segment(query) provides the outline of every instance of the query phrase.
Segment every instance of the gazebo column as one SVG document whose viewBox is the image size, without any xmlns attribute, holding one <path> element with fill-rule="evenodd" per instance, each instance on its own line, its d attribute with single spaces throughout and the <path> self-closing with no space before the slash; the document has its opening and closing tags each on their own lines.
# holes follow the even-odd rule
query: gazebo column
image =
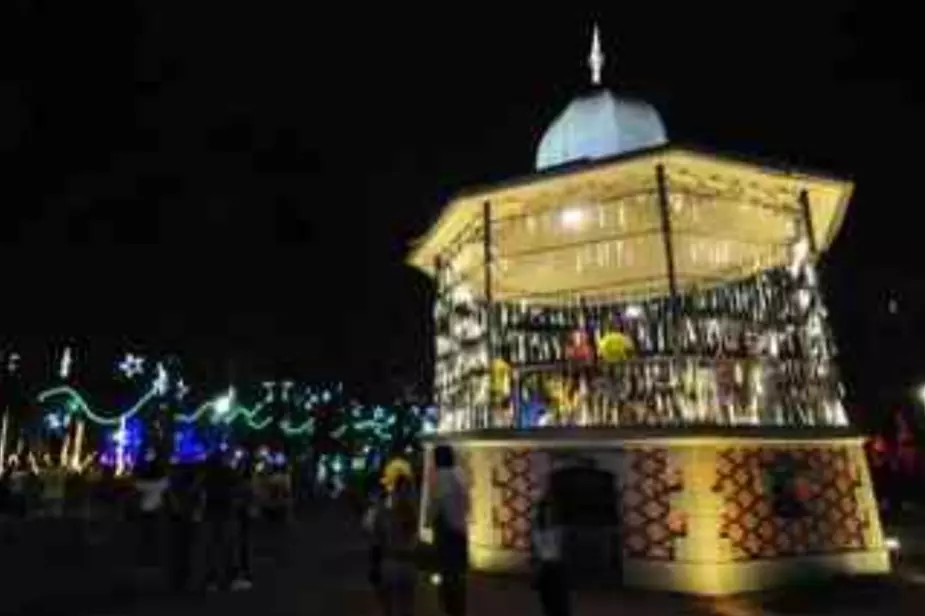
<svg viewBox="0 0 925 616">
<path fill-rule="evenodd" d="M 656 169 L 656 176 L 661 229 L 666 261 L 666 271 L 669 289 L 669 317 L 667 326 L 668 330 L 666 337 L 670 352 L 674 357 L 670 370 L 678 370 L 680 366 L 678 336 L 680 331 L 679 322 L 679 304 L 676 272 L 669 200 L 669 192 L 664 164 L 657 164 Z M 672 415 L 672 420 L 677 419 Z"/>
<path fill-rule="evenodd" d="M 659 209 L 661 222 L 661 229 L 665 253 L 667 274 L 672 315 L 672 327 L 676 326 L 674 322 L 677 315 L 677 282 L 674 255 L 669 203 L 669 198 L 666 173 L 664 165 L 660 164 L 656 166 L 656 173 Z"/>
<path fill-rule="evenodd" d="M 485 314 L 485 338 L 487 361 L 488 397 L 486 403 L 484 425 L 477 426 L 481 428 L 493 428 L 492 389 L 492 372 L 494 356 L 493 293 L 492 268 L 493 259 L 491 217 L 491 202 L 487 200 L 483 202 L 482 222 L 483 228 L 483 267 Z"/>
</svg>

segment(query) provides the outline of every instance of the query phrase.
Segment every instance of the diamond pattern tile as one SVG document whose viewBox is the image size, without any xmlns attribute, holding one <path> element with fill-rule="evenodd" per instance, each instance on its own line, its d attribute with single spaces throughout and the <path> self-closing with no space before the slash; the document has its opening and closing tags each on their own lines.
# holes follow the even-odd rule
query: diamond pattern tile
<svg viewBox="0 0 925 616">
<path fill-rule="evenodd" d="M 855 495 L 859 474 L 853 465 L 848 447 L 820 447 L 789 448 L 785 451 L 800 469 L 795 472 L 803 509 L 800 515 L 784 517 L 780 514 L 770 487 L 769 475 L 782 449 L 763 447 L 741 447 L 719 450 L 717 464 L 717 479 L 714 489 L 723 499 L 720 534 L 729 541 L 734 559 L 740 561 L 818 553 L 827 553 L 865 549 L 864 530 L 868 524 Z"/>
<path fill-rule="evenodd" d="M 686 533 L 686 523 L 684 513 L 671 510 L 671 495 L 683 488 L 681 474 L 669 464 L 668 450 L 650 448 L 646 449 L 631 449 L 626 451 L 628 472 L 624 479 L 621 496 L 623 545 L 624 554 L 628 557 L 656 560 L 674 560 L 674 540 Z"/>
<path fill-rule="evenodd" d="M 501 548 L 525 551 L 530 550 L 531 517 L 534 498 L 537 491 L 538 479 L 532 467 L 532 449 L 505 449 L 501 451 L 501 462 L 492 469 L 492 484 L 501 494 L 501 504 L 493 508 L 493 525 L 501 533 Z"/>
</svg>

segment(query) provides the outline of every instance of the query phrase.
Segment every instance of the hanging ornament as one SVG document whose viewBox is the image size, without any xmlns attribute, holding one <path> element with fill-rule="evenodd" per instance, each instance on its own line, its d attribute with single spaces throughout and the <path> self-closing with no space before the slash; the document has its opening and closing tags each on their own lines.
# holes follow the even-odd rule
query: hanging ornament
<svg viewBox="0 0 925 616">
<path fill-rule="evenodd" d="M 634 345 L 632 340 L 626 335 L 621 332 L 610 332 L 605 334 L 598 340 L 597 347 L 598 355 L 603 362 L 610 364 L 621 362 L 627 360 L 634 350 Z"/>
<path fill-rule="evenodd" d="M 565 355 L 567 360 L 577 362 L 588 362 L 593 360 L 593 349 L 590 343 L 587 332 L 580 330 L 574 330 L 569 334 L 565 350 Z"/>
<path fill-rule="evenodd" d="M 510 365 L 502 359 L 497 358 L 493 360 L 491 370 L 491 388 L 494 393 L 505 395 L 510 390 L 511 369 Z"/>
<path fill-rule="evenodd" d="M 554 408 L 560 416 L 570 417 L 579 405 L 579 395 L 578 388 L 573 386 L 568 378 L 558 377 L 551 377 L 546 383 L 546 393 Z"/>
</svg>

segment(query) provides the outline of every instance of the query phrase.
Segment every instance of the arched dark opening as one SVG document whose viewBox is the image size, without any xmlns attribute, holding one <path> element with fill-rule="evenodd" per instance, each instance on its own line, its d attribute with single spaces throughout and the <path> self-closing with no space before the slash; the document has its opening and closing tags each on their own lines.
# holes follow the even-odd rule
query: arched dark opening
<svg viewBox="0 0 925 616">
<path fill-rule="evenodd" d="M 570 570 L 576 574 L 576 581 L 605 579 L 610 583 L 618 581 L 622 563 L 619 511 L 619 493 L 616 478 L 613 473 L 598 468 L 586 466 L 570 466 L 552 472 L 548 482 L 551 497 L 565 531 L 563 556 Z"/>
</svg>

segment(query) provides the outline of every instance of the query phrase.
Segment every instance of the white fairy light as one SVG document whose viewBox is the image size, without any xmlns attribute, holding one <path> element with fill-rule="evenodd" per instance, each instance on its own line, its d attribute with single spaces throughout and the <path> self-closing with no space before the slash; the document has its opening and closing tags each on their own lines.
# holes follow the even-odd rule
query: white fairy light
<svg viewBox="0 0 925 616">
<path fill-rule="evenodd" d="M 228 389 L 226 394 L 218 398 L 212 405 L 217 416 L 223 416 L 227 414 L 232 410 L 235 398 L 235 390 L 233 386 Z"/>
<path fill-rule="evenodd" d="M 8 374 L 12 374 L 18 371 L 19 364 L 21 357 L 17 352 L 10 352 L 7 357 L 7 364 L 6 369 Z"/>
<path fill-rule="evenodd" d="M 158 362 L 156 366 L 156 377 L 152 385 L 152 388 L 157 395 L 164 395 L 167 393 L 169 385 L 169 376 L 162 363 Z"/>
<path fill-rule="evenodd" d="M 176 395 L 177 400 L 183 400 L 190 390 L 189 386 L 180 378 L 175 385 Z"/>
<path fill-rule="evenodd" d="M 601 84 L 602 71 L 605 61 L 605 57 L 601 47 L 600 34 L 597 24 L 595 24 L 593 29 L 592 44 L 588 60 L 591 71 L 591 76 L 592 84 L 596 86 Z"/>
<path fill-rule="evenodd" d="M 66 347 L 63 351 L 59 367 L 59 377 L 62 379 L 66 379 L 70 376 L 70 372 L 72 364 L 72 353 L 70 347 Z"/>
<path fill-rule="evenodd" d="M 264 390 L 264 402 L 271 405 L 275 400 L 275 395 L 276 381 L 266 381 L 261 384 Z"/>
<path fill-rule="evenodd" d="M 584 220 L 584 213 L 581 209 L 575 208 L 571 208 L 562 212 L 561 217 L 561 225 L 570 229 L 576 229 L 581 226 Z"/>
</svg>

